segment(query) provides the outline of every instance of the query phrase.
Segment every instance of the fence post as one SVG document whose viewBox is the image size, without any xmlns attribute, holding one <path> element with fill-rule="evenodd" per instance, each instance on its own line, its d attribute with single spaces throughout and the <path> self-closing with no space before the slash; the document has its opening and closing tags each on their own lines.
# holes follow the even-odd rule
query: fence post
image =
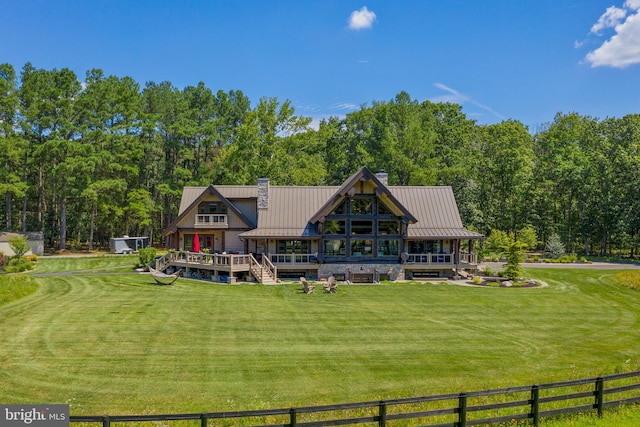
<svg viewBox="0 0 640 427">
<path fill-rule="evenodd" d="M 461 393 L 459 396 L 459 408 L 458 406 L 459 416 L 458 427 L 466 427 L 466 423 L 467 403 L 467 397 L 466 393 Z"/>
<path fill-rule="evenodd" d="M 297 417 L 296 410 L 295 408 L 291 408 L 290 411 L 290 424 L 289 422 L 290 427 L 295 427 L 297 423 Z"/>
<path fill-rule="evenodd" d="M 102 423 L 103 427 L 110 427 L 110 420 L 109 415 L 105 415 L 104 414 Z"/>
<path fill-rule="evenodd" d="M 598 417 L 602 417 L 603 413 L 604 397 L 604 380 L 601 376 L 596 379 L 596 388 L 595 392 L 596 396 L 595 401 L 595 405 L 597 409 Z"/>
<path fill-rule="evenodd" d="M 379 408 L 379 427 L 385 427 L 386 425 L 387 407 L 386 403 L 380 403 Z"/>
<path fill-rule="evenodd" d="M 200 417 L 201 421 L 201 427 L 207 427 L 208 419 L 208 417 L 206 413 L 202 413 Z"/>
<path fill-rule="evenodd" d="M 531 392 L 531 414 L 534 426 L 537 427 L 539 426 L 539 385 L 533 385 Z"/>
</svg>

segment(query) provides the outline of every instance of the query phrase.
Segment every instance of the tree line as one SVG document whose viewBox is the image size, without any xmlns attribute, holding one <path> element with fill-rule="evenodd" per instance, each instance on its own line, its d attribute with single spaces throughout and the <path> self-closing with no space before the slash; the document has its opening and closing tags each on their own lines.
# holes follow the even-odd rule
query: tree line
<svg viewBox="0 0 640 427">
<path fill-rule="evenodd" d="M 183 186 L 218 184 L 254 184 L 264 175 L 275 185 L 339 185 L 360 166 L 388 172 L 390 185 L 448 185 L 453 188 L 465 226 L 487 235 L 498 229 L 517 237 L 519 232 L 533 228 L 541 242 L 557 233 L 570 252 L 608 254 L 618 248 L 631 249 L 631 256 L 638 251 L 640 224 L 640 114 L 604 119 L 572 113 L 560 113 L 534 133 L 516 119 L 481 126 L 464 114 L 461 105 L 414 100 L 404 91 L 387 101 L 376 101 L 342 117 L 331 117 L 312 128 L 310 118 L 297 115 L 290 101 L 265 96 L 254 104 L 239 90 L 214 92 L 203 83 L 178 89 L 169 82 L 140 84 L 129 77 L 106 76 L 99 68 L 88 71 L 82 81 L 70 69 L 38 69 L 28 62 L 19 74 L 11 64 L 0 64 L 0 152 L 4 160 L 0 175 L 0 194 L 5 203 L 0 229 L 12 231 L 44 231 L 50 248 L 107 247 L 109 238 L 125 234 L 150 236 L 155 245 L 161 245 L 160 233 L 176 216 Z"/>
</svg>

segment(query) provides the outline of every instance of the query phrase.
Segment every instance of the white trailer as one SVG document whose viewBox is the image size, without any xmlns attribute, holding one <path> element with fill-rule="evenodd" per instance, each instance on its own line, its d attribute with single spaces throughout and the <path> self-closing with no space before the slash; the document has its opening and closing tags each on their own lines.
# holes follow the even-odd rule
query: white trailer
<svg viewBox="0 0 640 427">
<path fill-rule="evenodd" d="M 149 247 L 149 237 L 130 237 L 125 235 L 121 238 L 110 238 L 110 247 L 112 252 L 118 254 L 131 254 L 137 252 L 141 249 Z"/>
</svg>

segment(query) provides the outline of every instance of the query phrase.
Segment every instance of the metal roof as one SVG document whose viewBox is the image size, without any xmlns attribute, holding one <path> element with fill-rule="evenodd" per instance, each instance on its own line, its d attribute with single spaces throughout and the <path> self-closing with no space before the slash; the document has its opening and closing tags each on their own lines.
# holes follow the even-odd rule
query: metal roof
<svg viewBox="0 0 640 427">
<path fill-rule="evenodd" d="M 345 191 L 345 183 L 341 186 L 269 186 L 268 195 L 268 209 L 258 209 L 257 227 L 240 234 L 244 238 L 265 238 L 272 237 L 313 238 L 318 236 L 311 222 L 327 204 L 330 200 L 341 197 L 340 193 Z M 416 221 L 408 225 L 408 238 L 482 238 L 482 235 L 464 229 L 452 189 L 448 186 L 384 186 L 395 202 L 399 203 Z M 233 204 L 233 199 L 257 199 L 257 186 L 239 186 L 217 185 L 215 189 Z M 179 216 L 198 199 L 208 187 L 184 187 Z M 355 173 L 351 178 L 359 176 Z"/>
<path fill-rule="evenodd" d="M 455 228 L 415 228 L 410 226 L 408 229 L 408 239 L 414 239 L 427 238 L 431 239 L 436 238 L 446 239 L 455 238 L 482 238 L 483 235 L 468 230 Z"/>
<path fill-rule="evenodd" d="M 424 186 L 420 187 L 416 186 L 407 187 L 399 186 L 391 186 L 390 189 L 397 199 L 417 218 L 417 222 L 408 228 L 463 228 L 463 226 L 452 189 L 448 186 Z"/>
</svg>

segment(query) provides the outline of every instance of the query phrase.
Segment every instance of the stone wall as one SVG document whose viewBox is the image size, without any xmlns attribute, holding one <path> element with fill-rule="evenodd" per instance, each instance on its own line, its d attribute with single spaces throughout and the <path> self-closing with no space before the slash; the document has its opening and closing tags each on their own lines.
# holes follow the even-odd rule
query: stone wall
<svg viewBox="0 0 640 427">
<path fill-rule="evenodd" d="M 386 275 L 391 281 L 401 280 L 405 280 L 404 270 L 404 266 L 399 264 L 336 264 L 332 263 L 328 264 L 322 264 L 318 270 L 318 278 L 327 278 L 331 276 L 343 276 L 348 279 L 350 272 L 361 274 L 373 274 L 375 269 L 377 269 L 380 275 Z"/>
</svg>

